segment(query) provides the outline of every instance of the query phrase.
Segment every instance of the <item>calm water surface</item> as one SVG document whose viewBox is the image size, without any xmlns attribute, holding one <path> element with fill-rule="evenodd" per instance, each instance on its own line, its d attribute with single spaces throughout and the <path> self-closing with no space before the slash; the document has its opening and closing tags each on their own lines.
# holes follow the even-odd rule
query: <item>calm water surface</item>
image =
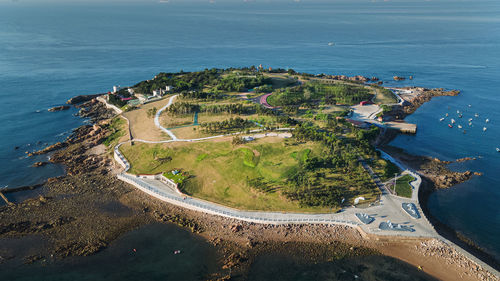
<svg viewBox="0 0 500 281">
<path fill-rule="evenodd" d="M 36 183 L 64 172 L 62 167 L 51 165 L 40 168 L 30 168 L 32 162 L 44 160 L 46 156 L 27 159 L 24 153 L 64 139 L 82 120 L 73 116 L 76 110 L 50 113 L 46 109 L 61 104 L 74 95 L 109 91 L 114 84 L 127 85 L 152 77 L 160 71 L 199 70 L 203 68 L 258 65 L 287 68 L 313 73 L 360 74 L 390 80 L 394 75 L 415 76 L 413 81 L 392 82 L 388 85 L 412 85 L 461 89 L 461 96 L 436 98 L 422 107 L 407 120 L 418 124 L 418 134 L 414 136 L 400 136 L 392 143 L 413 153 L 435 156 L 447 160 L 468 156 L 483 156 L 478 160 L 464 163 L 458 168 L 484 172 L 483 176 L 452 188 L 433 193 L 428 204 L 432 214 L 442 221 L 473 239 L 490 253 L 500 258 L 500 213 L 497 203 L 500 197 L 500 155 L 494 148 L 500 146 L 500 93 L 497 82 L 500 72 L 500 4 L 496 1 L 480 1 L 340 2 L 303 1 L 227 2 L 220 1 L 216 3 L 173 1 L 167 4 L 148 2 L 85 3 L 0 2 L 0 122 L 0 186 L 12 187 Z M 457 109 L 464 112 L 464 119 L 472 118 L 474 112 L 480 115 L 465 134 L 437 120 L 446 113 L 454 113 Z M 483 122 L 485 118 L 492 120 L 488 125 Z M 335 42 L 335 46 L 328 46 L 328 42 Z"/>
</svg>

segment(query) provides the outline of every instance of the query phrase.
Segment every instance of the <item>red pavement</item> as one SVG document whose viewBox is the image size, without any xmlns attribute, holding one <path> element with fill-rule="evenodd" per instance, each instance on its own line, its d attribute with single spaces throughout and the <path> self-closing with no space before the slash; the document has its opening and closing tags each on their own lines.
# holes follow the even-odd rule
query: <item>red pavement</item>
<svg viewBox="0 0 500 281">
<path fill-rule="evenodd" d="M 267 98 L 273 93 L 268 93 L 270 94 L 266 94 L 260 97 L 260 104 L 261 104 L 266 107 L 269 108 L 274 108 L 267 103 Z"/>
</svg>

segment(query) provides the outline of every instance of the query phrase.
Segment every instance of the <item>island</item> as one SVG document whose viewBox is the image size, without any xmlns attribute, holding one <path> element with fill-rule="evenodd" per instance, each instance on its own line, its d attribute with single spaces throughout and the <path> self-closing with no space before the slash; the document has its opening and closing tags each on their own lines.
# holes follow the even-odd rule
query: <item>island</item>
<svg viewBox="0 0 500 281">
<path fill-rule="evenodd" d="M 51 153 L 50 161 L 66 165 L 67 176 L 51 179 L 45 184 L 47 191 L 38 197 L 0 207 L 0 238 L 27 237 L 31 234 L 42 234 L 50 239 L 50 246 L 42 246 L 24 259 L 31 263 L 52 256 L 89 255 L 101 250 L 126 231 L 155 221 L 175 223 L 203 236 L 220 248 L 222 270 L 209 278 L 227 280 L 233 274 L 244 274 L 252 260 L 252 256 L 273 244 L 307 242 L 312 249 L 328 247 L 336 257 L 381 254 L 399 258 L 438 278 L 461 277 L 469 280 L 494 278 L 496 270 L 463 249 L 473 252 L 491 264 L 486 255 L 455 233 L 444 237 L 440 227 L 425 209 L 426 196 L 435 188 L 444 188 L 469 179 L 476 174 L 470 171 L 456 172 L 447 169 L 448 162 L 408 154 L 388 144 L 397 134 L 417 134 L 417 124 L 405 123 L 404 118 L 433 97 L 458 95 L 460 91 L 414 87 L 386 87 L 375 77 L 299 73 L 292 70 L 253 67 L 210 69 L 194 72 L 160 73 L 153 78 L 127 87 L 114 86 L 107 94 L 79 96 L 67 102 L 80 108 L 80 116 L 92 119 L 92 124 L 79 127 L 66 141 L 54 144 L 40 151 L 29 151 L 28 155 Z"/>
</svg>

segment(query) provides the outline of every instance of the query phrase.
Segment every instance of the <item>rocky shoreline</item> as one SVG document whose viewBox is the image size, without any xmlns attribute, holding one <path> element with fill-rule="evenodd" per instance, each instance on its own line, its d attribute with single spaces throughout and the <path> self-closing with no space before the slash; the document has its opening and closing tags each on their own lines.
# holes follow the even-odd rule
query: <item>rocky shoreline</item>
<svg viewBox="0 0 500 281">
<path fill-rule="evenodd" d="M 254 259 L 262 253 L 278 249 L 291 248 L 302 251 L 307 250 L 303 258 L 318 261 L 365 255 L 389 255 L 423 268 L 425 272 L 437 277 L 461 276 L 466 280 L 494 280 L 484 269 L 473 270 L 452 262 L 456 258 L 445 253 L 429 258 L 429 250 L 436 246 L 432 239 L 384 239 L 367 236 L 358 229 L 342 226 L 310 225 L 288 225 L 278 226 L 247 223 L 179 208 L 153 198 L 116 178 L 120 168 L 112 159 L 112 154 L 103 147 L 102 143 L 110 133 L 107 127 L 109 120 L 114 114 L 93 98 L 77 106 L 81 108 L 80 115 L 92 119 L 93 125 L 85 125 L 77 128 L 67 140 L 32 154 L 53 153 L 50 161 L 65 164 L 67 176 L 49 179 L 45 185 L 48 191 L 39 197 L 26 200 L 20 203 L 0 207 L 0 240 L 3 245 L 0 249 L 0 264 L 12 260 L 28 263 L 40 260 L 89 255 L 102 250 L 121 235 L 131 230 L 154 222 L 173 223 L 199 234 L 216 246 L 220 254 L 221 271 L 209 277 L 214 280 L 228 280 L 236 276 L 245 276 Z M 30 237 L 42 237 L 45 242 L 34 248 L 28 255 L 16 257 L 16 250 L 5 245 L 16 239 L 30 239 Z M 440 263 L 453 266 L 445 270 L 439 267 Z M 437 263 L 426 262 L 426 258 Z"/>
</svg>

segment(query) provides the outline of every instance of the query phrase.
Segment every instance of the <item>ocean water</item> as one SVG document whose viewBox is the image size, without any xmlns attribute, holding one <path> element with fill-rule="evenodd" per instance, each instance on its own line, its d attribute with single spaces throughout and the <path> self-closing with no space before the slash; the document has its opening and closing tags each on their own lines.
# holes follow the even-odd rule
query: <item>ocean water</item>
<svg viewBox="0 0 500 281">
<path fill-rule="evenodd" d="M 73 115 L 77 110 L 49 113 L 46 109 L 63 103 L 71 96 L 109 91 L 113 85 L 130 85 L 153 76 L 160 71 L 199 70 L 203 68 L 259 65 L 288 68 L 303 72 L 374 76 L 390 81 L 394 75 L 414 76 L 414 80 L 388 83 L 388 85 L 438 87 L 462 90 L 461 96 L 436 98 L 422 107 L 407 120 L 418 124 L 418 135 L 397 137 L 392 143 L 413 153 L 433 156 L 448 160 L 469 156 L 482 156 L 477 160 L 458 165 L 456 169 L 470 169 L 484 174 L 458 186 L 432 193 L 428 205 L 433 216 L 469 237 L 488 252 L 500 259 L 500 211 L 497 206 L 500 195 L 500 154 L 494 150 L 500 146 L 500 91 L 497 86 L 500 75 L 500 3 L 494 0 L 446 1 L 234 1 L 172 1 L 165 3 L 138 0 L 93 2 L 63 1 L 0 1 L 0 186 L 12 187 L 37 183 L 51 176 L 63 174 L 63 167 L 50 165 L 40 168 L 29 167 L 47 157 L 26 158 L 25 153 L 63 139 L 84 120 Z M 473 121 L 474 128 L 467 128 L 467 135 L 456 129 L 450 129 L 438 119 L 446 113 L 455 114 L 456 110 L 464 111 L 464 119 L 473 118 L 475 112 L 481 116 Z M 484 124 L 487 117 L 492 122 Z"/>
</svg>

